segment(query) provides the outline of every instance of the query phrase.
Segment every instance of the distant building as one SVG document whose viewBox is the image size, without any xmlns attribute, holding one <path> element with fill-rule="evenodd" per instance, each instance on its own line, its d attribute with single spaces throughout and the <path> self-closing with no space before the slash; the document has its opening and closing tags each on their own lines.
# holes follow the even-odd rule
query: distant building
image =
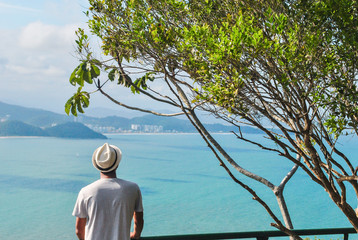
<svg viewBox="0 0 358 240">
<path fill-rule="evenodd" d="M 85 124 L 86 126 L 94 131 L 102 133 L 122 133 L 135 132 L 154 133 L 162 133 L 163 131 L 163 126 L 159 125 L 145 125 L 135 124 L 131 124 L 130 129 L 125 129 L 117 128 L 110 126 L 102 126 L 89 124 Z"/>
<path fill-rule="evenodd" d="M 131 130 L 137 132 L 155 133 L 158 133 L 163 132 L 163 126 L 159 125 L 146 125 L 132 124 L 131 126 Z"/>
<path fill-rule="evenodd" d="M 158 133 L 163 132 L 163 126 L 159 125 L 144 125 L 143 128 L 143 132 Z"/>
<path fill-rule="evenodd" d="M 137 124 L 131 124 L 131 130 L 136 131 L 141 131 L 141 125 Z"/>
</svg>

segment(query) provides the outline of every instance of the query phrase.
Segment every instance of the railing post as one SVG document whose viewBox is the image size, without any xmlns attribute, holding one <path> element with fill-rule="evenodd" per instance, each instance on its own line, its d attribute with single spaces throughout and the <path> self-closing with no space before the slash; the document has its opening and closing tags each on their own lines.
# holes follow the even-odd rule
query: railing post
<svg viewBox="0 0 358 240">
<path fill-rule="evenodd" d="M 348 233 L 344 233 L 344 240 L 348 240 L 349 234 Z"/>
</svg>

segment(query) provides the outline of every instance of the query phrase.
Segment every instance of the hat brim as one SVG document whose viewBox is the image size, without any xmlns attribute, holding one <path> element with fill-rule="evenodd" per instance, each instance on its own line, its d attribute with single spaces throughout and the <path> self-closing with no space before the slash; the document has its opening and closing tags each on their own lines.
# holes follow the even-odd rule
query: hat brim
<svg viewBox="0 0 358 240">
<path fill-rule="evenodd" d="M 95 155 L 96 157 L 98 150 L 101 148 L 97 148 L 94 152 L 92 156 L 92 162 L 94 167 L 101 172 L 110 172 L 116 169 L 118 166 L 120 162 L 122 157 L 122 153 L 120 149 L 114 145 L 108 145 L 115 150 L 117 157 L 115 163 L 108 169 L 104 169 L 106 170 L 101 169 L 97 164 L 95 160 Z"/>
</svg>

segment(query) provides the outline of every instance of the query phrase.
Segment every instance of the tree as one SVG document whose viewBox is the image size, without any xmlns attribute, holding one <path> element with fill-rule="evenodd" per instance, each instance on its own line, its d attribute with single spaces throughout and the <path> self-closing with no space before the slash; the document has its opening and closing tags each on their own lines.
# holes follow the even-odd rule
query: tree
<svg viewBox="0 0 358 240">
<path fill-rule="evenodd" d="M 86 83 L 94 84 L 99 92 L 121 106 L 165 116 L 183 114 L 191 121 L 227 172 L 235 181 L 247 190 L 264 206 L 275 222 L 274 226 L 298 239 L 291 230 L 292 226 L 282 193 L 285 184 L 299 167 L 315 182 L 324 188 L 338 208 L 345 214 L 354 228 L 358 231 L 358 219 L 353 208 L 346 200 L 346 184 L 350 184 L 358 195 L 357 170 L 343 152 L 338 150 L 336 143 L 341 135 L 350 134 L 357 135 L 358 110 L 357 69 L 358 12 L 356 1 L 339 1 L 335 0 L 317 1 L 231 1 L 227 0 L 197 1 L 169 0 L 162 1 L 142 0 L 90 0 L 91 7 L 86 14 L 89 18 L 88 25 L 92 34 L 102 40 L 101 49 L 107 57 L 104 61 L 94 58 L 89 46 L 89 38 L 81 28 L 77 32 L 78 38 L 77 43 L 78 51 L 83 57 L 80 64 L 73 72 L 70 78 L 71 85 L 79 85 L 78 91 L 66 102 L 66 112 L 76 115 L 88 106 L 90 93 L 81 90 Z M 266 179 L 242 168 L 209 133 L 196 115 L 197 109 L 209 112 L 229 123 L 238 127 L 237 138 L 254 144 L 268 151 L 272 151 L 291 162 L 294 166 L 278 187 Z M 142 94 L 157 101 L 179 108 L 182 112 L 175 114 L 165 114 L 126 105 L 105 92 L 105 86 L 112 83 L 127 87 L 135 94 Z M 251 188 L 237 179 L 226 164 L 233 166 L 237 171 L 262 183 L 273 190 L 278 200 L 285 222 L 286 228 L 265 202 L 261 200 Z M 240 128 L 242 124 L 254 126 L 262 130 L 266 137 L 276 144 L 276 148 L 266 146 L 241 133 Z M 169 88 L 169 92 L 159 92 L 151 88 L 152 83 L 160 81 Z M 108 72 L 108 80 L 102 83 L 99 79 L 102 70 Z M 135 81 L 130 77 L 138 76 L 138 69 L 142 73 Z M 274 126 L 268 129 L 267 122 Z"/>
</svg>

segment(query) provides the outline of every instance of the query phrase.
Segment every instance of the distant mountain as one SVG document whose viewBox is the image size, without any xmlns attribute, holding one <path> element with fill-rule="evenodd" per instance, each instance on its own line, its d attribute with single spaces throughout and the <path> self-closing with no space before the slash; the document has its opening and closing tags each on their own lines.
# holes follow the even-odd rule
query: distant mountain
<svg viewBox="0 0 358 240">
<path fill-rule="evenodd" d="M 178 119 L 173 117 L 165 117 L 153 115 L 146 115 L 142 117 L 131 118 L 131 124 L 148 125 L 159 125 L 163 126 L 163 130 L 166 131 L 190 132 L 196 132 L 196 130 L 192 124 L 187 120 Z M 210 132 L 225 132 L 236 131 L 239 129 L 234 126 L 229 126 L 221 124 L 216 123 L 214 124 L 205 124 L 206 129 Z M 240 131 L 247 133 L 254 133 L 252 134 L 263 133 L 259 130 L 251 127 L 243 126 Z"/>
<path fill-rule="evenodd" d="M 65 130 L 69 126 L 64 123 L 73 122 L 78 122 L 83 124 L 95 131 L 103 133 L 126 132 L 196 132 L 196 131 L 192 124 L 186 119 L 185 120 L 172 117 L 165 117 L 148 114 L 143 116 L 131 118 L 132 119 L 116 116 L 109 116 L 101 118 L 95 117 L 90 117 L 84 114 L 77 117 L 69 116 L 62 114 L 54 113 L 49 111 L 32 108 L 27 108 L 0 102 L 0 121 L 20 121 L 27 124 L 44 129 L 47 129 L 53 126 L 60 126 Z M 215 132 L 223 132 L 238 131 L 237 127 L 223 125 L 215 123 L 216 124 L 204 124 L 208 131 Z M 242 127 L 240 131 L 247 133 L 261 133 L 261 131 L 255 128 L 249 127 Z M 56 132 L 56 136 L 62 136 L 56 128 L 50 131 Z M 85 134 L 80 130 L 73 132 L 77 134 Z"/>
<path fill-rule="evenodd" d="M 48 136 L 48 133 L 42 129 L 38 127 L 33 126 L 19 121 L 6 121 L 4 122 L 0 122 L 0 136 Z"/>
<path fill-rule="evenodd" d="M 0 123 L 0 136 L 38 136 L 66 138 L 92 139 L 95 138 L 106 139 L 107 137 L 99 133 L 95 132 L 82 124 L 81 123 L 69 122 L 52 127 L 44 129 L 37 127 L 18 121 L 5 121 Z"/>
<path fill-rule="evenodd" d="M 78 117 L 77 121 L 81 122 L 87 125 L 94 125 L 106 127 L 110 127 L 126 129 L 130 129 L 131 123 L 132 123 L 131 119 L 115 116 L 110 116 L 102 118 L 100 118 L 88 117 L 83 115 Z"/>
<path fill-rule="evenodd" d="M 166 117 L 154 115 L 146 115 L 142 117 L 131 118 L 131 122 L 132 124 L 143 125 L 154 125 L 163 126 L 163 131 L 167 131 L 190 132 L 195 132 L 195 129 L 191 123 L 187 120 L 183 120 L 172 117 Z"/>
<path fill-rule="evenodd" d="M 74 117 L 60 114 L 44 110 L 33 108 L 28 108 L 15 105 L 7 104 L 0 101 L 0 119 L 4 120 L 19 121 L 35 126 L 40 127 L 49 127 L 53 124 L 59 124 L 71 121 L 74 121 Z"/>
<path fill-rule="evenodd" d="M 52 127 L 45 129 L 49 136 L 63 138 L 70 138 L 89 139 L 96 138 L 103 139 L 107 139 L 107 137 L 99 133 L 95 132 L 84 125 L 80 123 L 72 122 L 68 122 L 63 124 L 62 124 Z"/>
<path fill-rule="evenodd" d="M 102 107 L 90 107 L 85 110 L 85 115 L 89 117 L 102 118 L 113 116 L 124 116 L 127 118 L 139 117 L 145 115 L 145 113 L 137 111 L 132 110 L 128 110 L 124 108 L 119 108 L 116 110 L 108 108 Z"/>
</svg>

